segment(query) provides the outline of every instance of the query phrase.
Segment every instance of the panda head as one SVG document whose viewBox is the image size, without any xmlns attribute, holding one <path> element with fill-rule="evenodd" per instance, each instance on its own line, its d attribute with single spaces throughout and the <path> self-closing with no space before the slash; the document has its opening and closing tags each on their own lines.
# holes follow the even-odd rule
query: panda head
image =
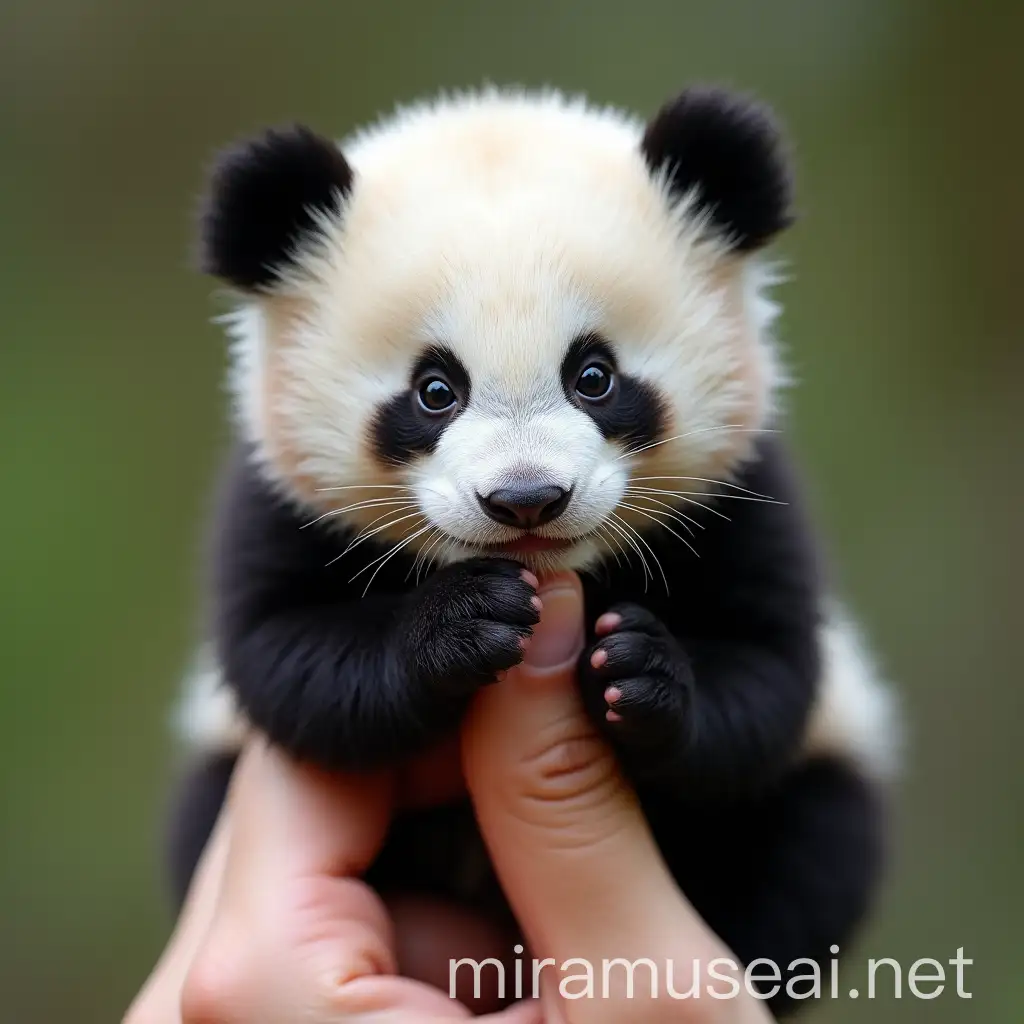
<svg viewBox="0 0 1024 1024">
<path fill-rule="evenodd" d="M 202 221 L 203 267 L 241 293 L 230 323 L 235 343 L 233 379 L 240 423 L 269 479 L 306 510 L 444 562 L 488 552 L 508 553 L 539 569 L 582 568 L 628 543 L 627 534 L 663 523 L 678 501 L 668 492 L 702 492 L 738 467 L 771 416 L 778 374 L 768 330 L 774 308 L 761 293 L 768 277 L 755 255 L 790 219 L 790 180 L 773 119 L 760 105 L 718 90 L 692 88 L 667 104 L 647 125 L 558 96 L 487 92 L 409 109 L 339 146 L 301 127 L 271 132 L 226 152 L 214 169 Z"/>
</svg>

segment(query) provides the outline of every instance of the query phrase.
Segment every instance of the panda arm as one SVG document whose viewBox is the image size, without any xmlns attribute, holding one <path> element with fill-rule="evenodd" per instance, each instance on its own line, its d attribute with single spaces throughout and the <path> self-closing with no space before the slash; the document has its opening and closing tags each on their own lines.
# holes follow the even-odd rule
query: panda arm
<svg viewBox="0 0 1024 1024">
<path fill-rule="evenodd" d="M 670 581 L 671 596 L 621 607 L 622 625 L 595 646 L 608 648 L 608 661 L 597 673 L 584 666 L 602 692 L 615 685 L 623 694 L 622 705 L 612 705 L 623 720 L 601 725 L 622 748 L 625 765 L 638 778 L 661 781 L 684 793 L 748 792 L 777 776 L 792 760 L 799 748 L 816 695 L 819 672 L 820 581 L 814 540 L 784 458 L 774 445 L 763 446 L 762 457 L 738 483 L 786 504 L 720 500 L 716 506 L 729 520 L 709 515 L 693 540 L 700 558 L 667 535 L 650 539 Z"/>
<path fill-rule="evenodd" d="M 521 657 L 520 639 L 538 617 L 529 602 L 533 592 L 514 564 L 491 560 L 463 564 L 435 574 L 422 587 L 398 589 L 406 568 L 391 575 L 392 587 L 363 597 L 365 575 L 351 584 L 352 564 L 337 561 L 346 539 L 331 531 L 303 525 L 313 519 L 279 497 L 244 458 L 238 458 L 228 474 L 215 530 L 213 631 L 226 677 L 251 723 L 295 756 L 332 768 L 362 769 L 390 763 L 429 744 L 456 725 L 473 691 Z M 373 557 L 360 548 L 361 565 Z"/>
<path fill-rule="evenodd" d="M 800 746 L 815 698 L 821 667 L 819 646 L 822 585 L 816 538 L 788 459 L 778 440 L 762 444 L 760 459 L 748 469 L 739 484 L 783 504 L 743 500 L 719 500 L 717 507 L 728 514 L 729 522 L 716 517 L 711 532 L 692 615 L 694 625 L 679 621 L 676 626 L 694 672 L 693 738 L 680 769 L 746 791 L 773 779 L 790 764 Z"/>
<path fill-rule="evenodd" d="M 327 564 L 339 553 L 326 531 L 302 527 L 312 519 L 274 493 L 255 468 L 239 452 L 227 474 L 215 526 L 213 565 L 214 634 L 225 676 L 250 721 L 276 743 L 298 757 L 329 767 L 361 768 L 376 765 L 417 740 L 450 711 L 436 704 L 421 709 L 393 640 L 405 595 L 385 592 L 365 601 L 351 600 L 336 584 L 352 574 L 337 565 L 333 574 Z"/>
</svg>

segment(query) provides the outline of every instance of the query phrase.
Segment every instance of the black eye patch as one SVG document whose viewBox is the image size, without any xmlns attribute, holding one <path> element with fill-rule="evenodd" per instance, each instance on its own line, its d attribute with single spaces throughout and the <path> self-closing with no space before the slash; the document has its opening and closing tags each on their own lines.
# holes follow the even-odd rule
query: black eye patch
<svg viewBox="0 0 1024 1024">
<path fill-rule="evenodd" d="M 468 405 L 470 388 L 469 375 L 460 360 L 448 349 L 442 346 L 433 346 L 422 354 L 412 369 L 407 389 L 397 394 L 380 406 L 370 422 L 369 445 L 380 460 L 389 464 L 403 464 L 417 456 L 433 452 L 446 427 Z"/>
<path fill-rule="evenodd" d="M 634 447 L 655 441 L 663 434 L 667 418 L 663 401 L 650 383 L 620 372 L 611 346 L 597 334 L 587 334 L 574 339 L 562 363 L 563 388 L 569 401 L 590 416 L 606 439 L 624 442 Z"/>
</svg>

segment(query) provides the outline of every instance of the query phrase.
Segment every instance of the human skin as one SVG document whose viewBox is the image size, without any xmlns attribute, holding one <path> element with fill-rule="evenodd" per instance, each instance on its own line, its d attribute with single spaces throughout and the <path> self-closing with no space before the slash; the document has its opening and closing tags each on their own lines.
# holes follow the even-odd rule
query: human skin
<svg viewBox="0 0 1024 1024">
<path fill-rule="evenodd" d="M 528 958 L 584 959 L 597 967 L 612 957 L 674 964 L 673 988 L 686 991 L 694 963 L 733 957 L 680 893 L 661 858 L 635 796 L 619 774 L 614 757 L 591 726 L 576 695 L 575 670 L 584 639 L 582 596 L 577 576 L 564 574 L 543 580 L 538 592 L 544 607 L 521 664 L 478 695 L 462 730 L 460 741 L 400 771 L 369 777 L 341 777 L 295 763 L 263 742 L 252 742 L 239 761 L 229 795 L 173 934 L 161 958 L 124 1019 L 124 1024 L 364 1024 L 452 1022 L 472 1017 L 471 1009 L 448 995 L 448 958 L 511 958 L 511 939 L 465 912 L 419 900 L 385 902 L 359 878 L 381 847 L 394 807 L 438 803 L 468 788 L 485 842 L 529 949 Z M 651 997 L 647 975 L 640 969 L 633 998 L 627 1000 L 621 971 L 606 998 L 565 999 L 559 992 L 557 970 L 541 973 L 541 995 L 476 1019 L 506 1024 L 609 1024 L 627 1019 L 635 1024 L 764 1024 L 772 1019 L 763 1004 L 742 991 L 733 999 Z M 473 1006 L 478 1011 L 494 1004 L 493 995 Z"/>
</svg>

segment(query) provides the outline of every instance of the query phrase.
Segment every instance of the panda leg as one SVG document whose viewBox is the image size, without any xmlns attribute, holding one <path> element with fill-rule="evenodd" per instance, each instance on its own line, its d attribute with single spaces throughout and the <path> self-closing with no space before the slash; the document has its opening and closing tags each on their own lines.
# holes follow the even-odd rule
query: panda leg
<svg viewBox="0 0 1024 1024">
<path fill-rule="evenodd" d="M 646 801 L 657 840 L 676 879 L 699 913 L 744 965 L 759 957 L 771 960 L 783 975 L 780 992 L 768 1002 L 775 1014 L 800 1005 L 786 995 L 786 978 L 805 976 L 813 970 L 805 963 L 788 972 L 789 964 L 802 957 L 819 963 L 824 986 L 830 978 L 826 965 L 838 945 L 839 955 L 869 908 L 883 860 L 881 795 L 850 767 L 838 760 L 820 758 L 797 767 L 778 785 L 758 798 L 706 806 L 672 804 L 662 797 Z M 809 982 L 795 984 L 797 995 L 807 990 Z"/>
</svg>

